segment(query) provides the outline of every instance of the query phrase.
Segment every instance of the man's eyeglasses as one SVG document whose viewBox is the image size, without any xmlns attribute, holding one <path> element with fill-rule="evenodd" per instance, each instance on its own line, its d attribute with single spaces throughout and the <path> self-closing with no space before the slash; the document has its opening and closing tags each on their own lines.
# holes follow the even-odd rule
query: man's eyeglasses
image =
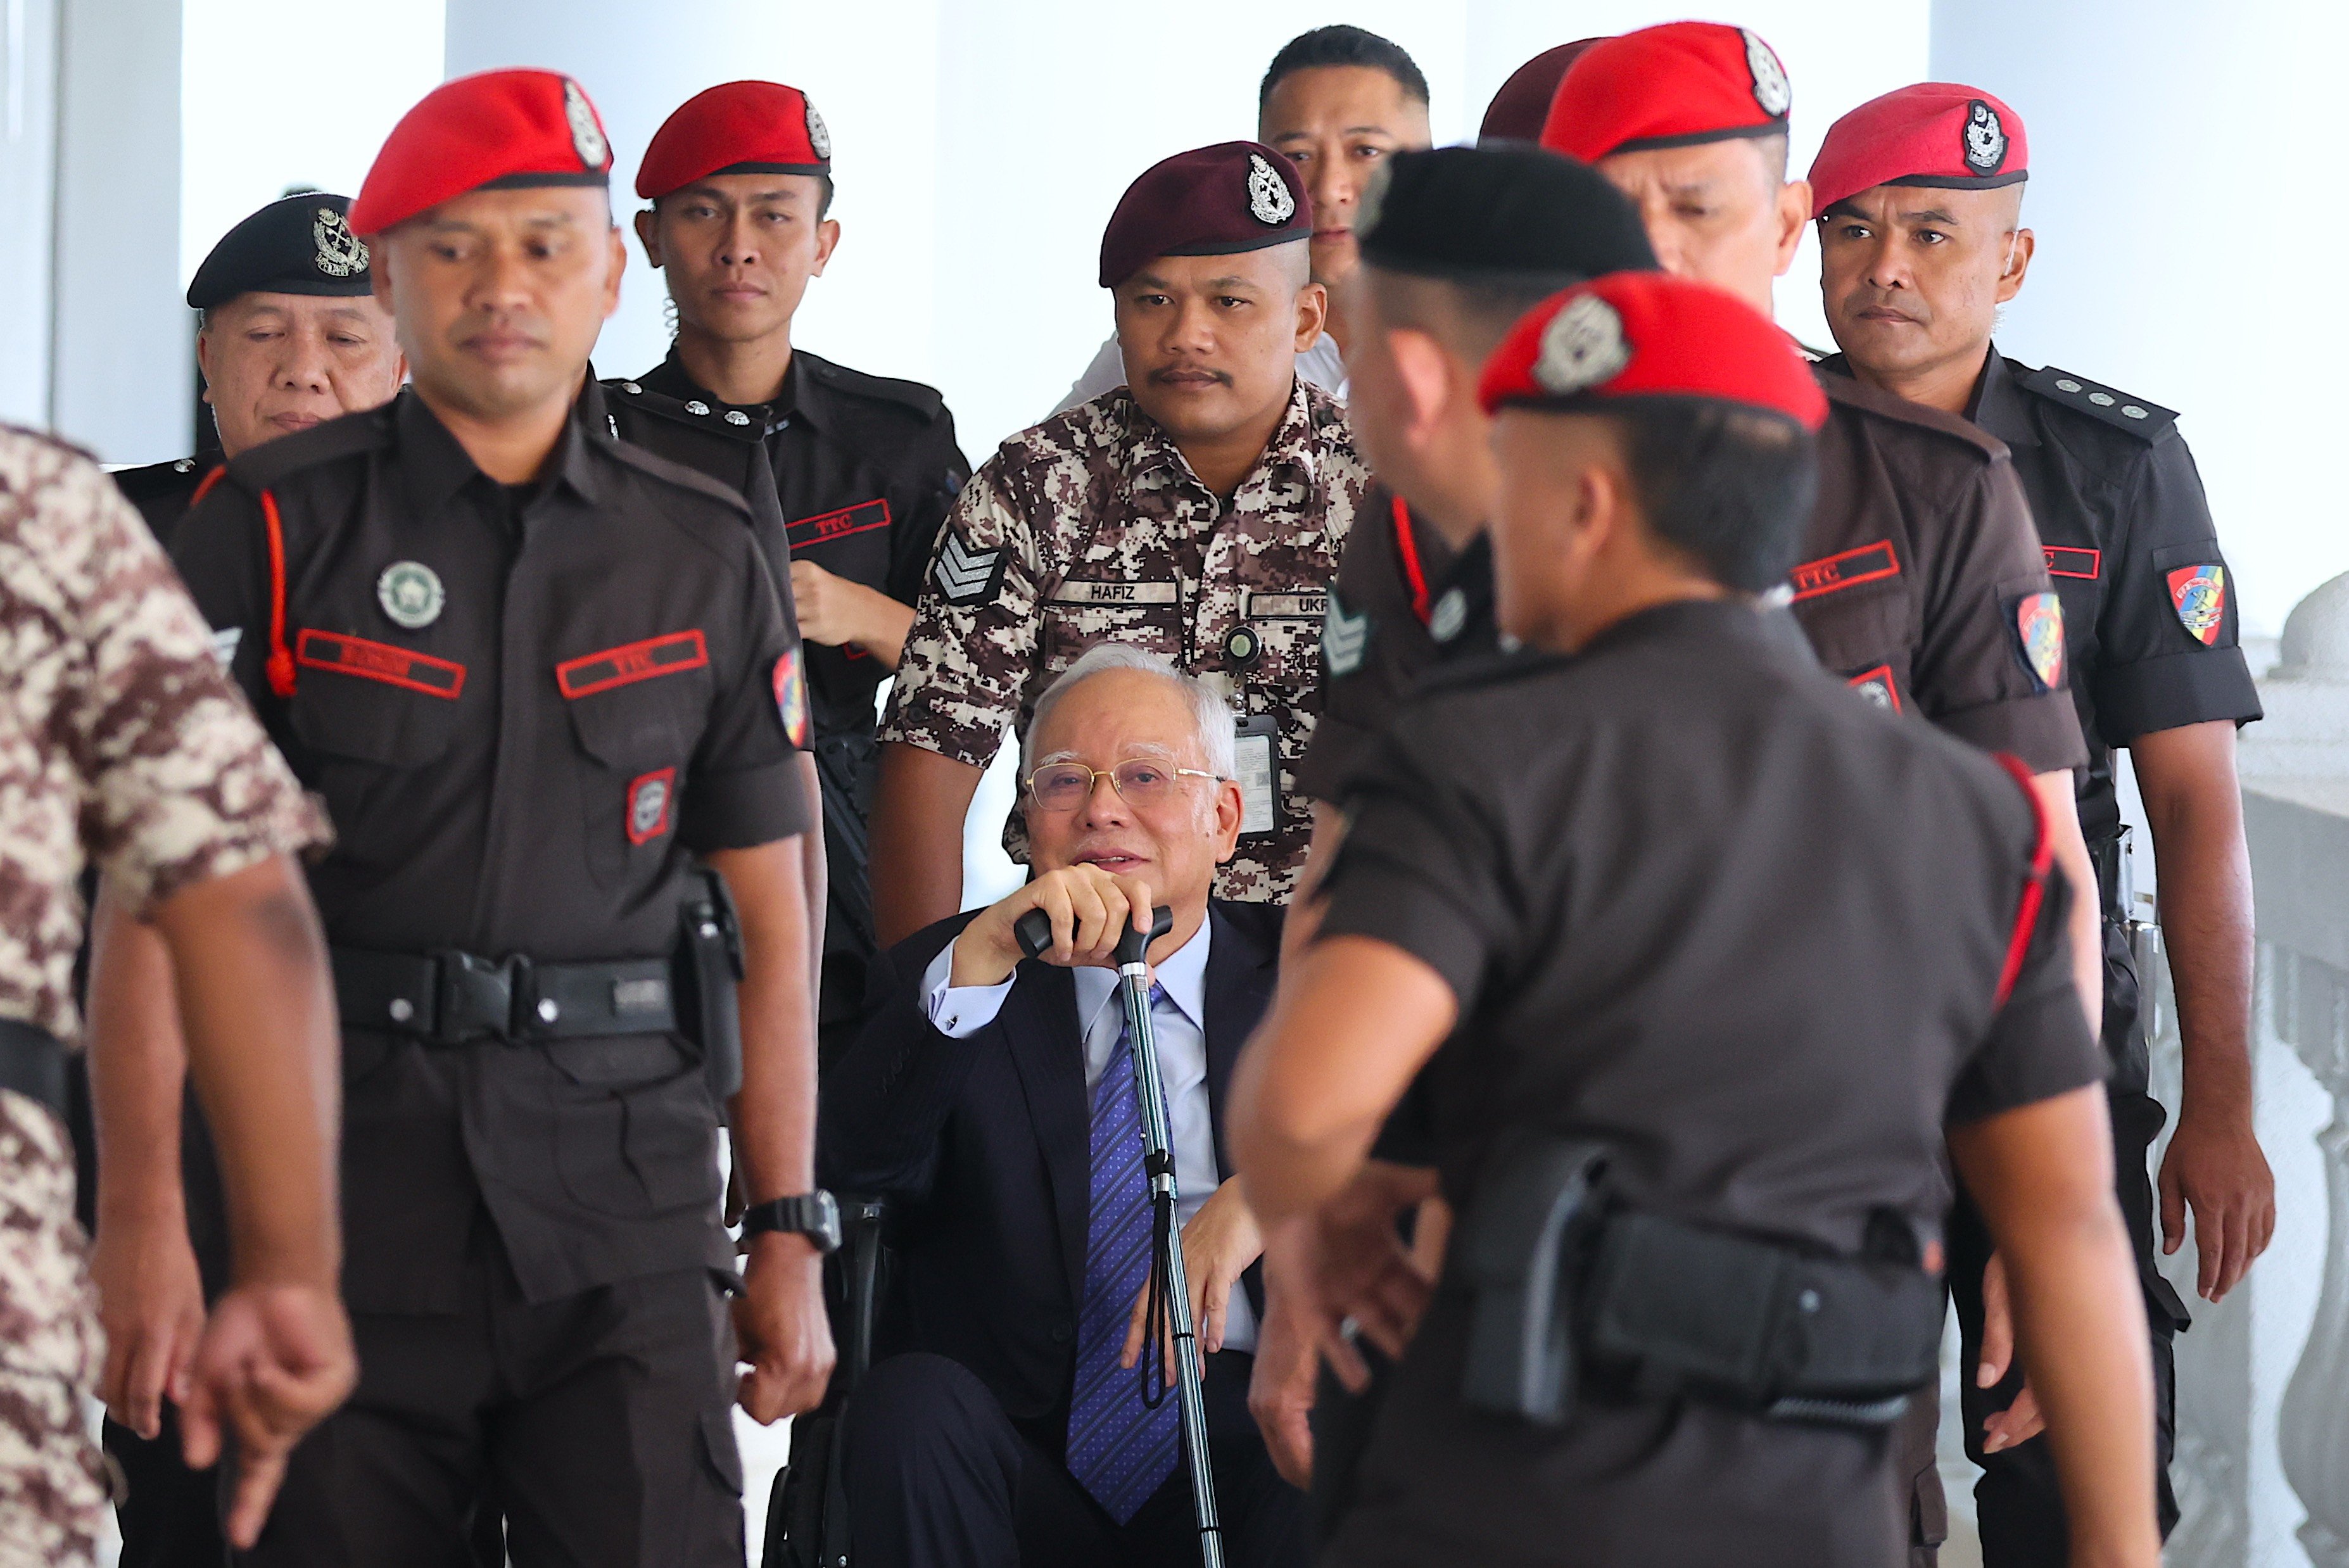
<svg viewBox="0 0 2349 1568">
<path fill-rule="evenodd" d="M 1097 770 L 1072 762 L 1048 764 L 1034 770 L 1024 783 L 1040 810 L 1055 813 L 1074 810 L 1090 800 L 1099 779 L 1108 778 L 1122 799 L 1136 808 L 1150 808 L 1164 802 L 1175 793 L 1181 778 L 1217 779 L 1214 773 L 1147 760 L 1130 760 L 1105 770 Z"/>
</svg>

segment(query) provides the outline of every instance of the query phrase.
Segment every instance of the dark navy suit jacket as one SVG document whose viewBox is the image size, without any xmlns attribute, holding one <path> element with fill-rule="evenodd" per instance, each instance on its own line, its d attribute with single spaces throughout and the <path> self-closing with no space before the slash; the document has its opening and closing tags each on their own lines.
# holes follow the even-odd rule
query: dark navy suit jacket
<svg viewBox="0 0 2349 1568">
<path fill-rule="evenodd" d="M 891 1199 L 891 1256 L 875 1334 L 875 1357 L 917 1349 L 948 1357 L 979 1376 L 1015 1421 L 1043 1422 L 1064 1410 L 1073 1373 L 1090 1197 L 1090 1119 L 1071 972 L 1031 960 L 1021 964 L 996 1020 L 967 1039 L 950 1039 L 927 1022 L 919 993 L 924 970 L 974 917 L 967 912 L 917 933 L 875 961 L 867 1001 L 876 1009 L 858 1039 L 824 1077 L 820 1099 L 818 1163 L 821 1182 L 835 1191 L 882 1194 Z M 1236 1057 L 1271 1000 L 1277 972 L 1280 907 L 1214 902 L 1205 995 L 1207 1080 L 1220 1173 L 1233 1170 L 1224 1144 L 1225 1098 Z M 1261 1287 L 1252 1268 L 1245 1283 L 1260 1316 Z"/>
</svg>

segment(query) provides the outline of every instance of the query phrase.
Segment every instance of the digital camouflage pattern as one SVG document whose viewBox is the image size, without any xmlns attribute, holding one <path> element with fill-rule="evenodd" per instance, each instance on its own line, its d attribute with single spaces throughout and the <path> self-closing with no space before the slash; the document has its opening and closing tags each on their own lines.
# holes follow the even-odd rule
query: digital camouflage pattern
<svg viewBox="0 0 2349 1568">
<path fill-rule="evenodd" d="M 1224 689 L 1240 716 L 1273 715 L 1278 727 L 1278 823 L 1272 835 L 1245 837 L 1215 889 L 1225 899 L 1278 902 L 1289 894 L 1309 836 L 1309 808 L 1293 777 L 1316 722 L 1326 595 L 1348 532 L 1371 500 L 1372 477 L 1352 445 L 1341 403 L 1300 378 L 1265 454 L 1226 504 L 1197 478 L 1169 436 L 1121 387 L 1012 437 L 978 471 L 948 517 L 923 590 L 881 736 L 979 767 L 993 759 L 1008 722 L 1023 737 L 1037 696 L 1088 648 L 1111 640 L 1148 648 Z M 1024 837 L 1015 812 L 1004 840 L 1014 859 L 1024 859 Z"/>
<path fill-rule="evenodd" d="M 325 824 L 219 667 L 211 634 L 137 512 L 91 461 L 60 444 L 25 432 L 0 428 L 0 1012 L 70 1039 L 78 1034 L 71 975 L 85 916 L 75 885 L 87 858 L 95 858 L 133 909 L 145 909 L 181 888 L 321 841 Z M 73 1158 L 61 1125 L 35 1101 L 0 1091 L 0 1562 L 73 1563 L 88 1560 L 107 1495 L 104 1465 L 84 1433 L 78 1399 L 98 1371 L 99 1340 L 74 1207 Z"/>
</svg>

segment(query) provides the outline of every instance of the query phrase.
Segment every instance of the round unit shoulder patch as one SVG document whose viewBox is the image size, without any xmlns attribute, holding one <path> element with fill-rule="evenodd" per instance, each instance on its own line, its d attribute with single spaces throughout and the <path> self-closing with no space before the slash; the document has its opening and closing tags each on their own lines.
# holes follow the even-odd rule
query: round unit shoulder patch
<svg viewBox="0 0 2349 1568">
<path fill-rule="evenodd" d="M 1259 154 L 1250 153 L 1247 181 L 1249 210 L 1252 217 L 1268 226 L 1276 227 L 1288 222 L 1297 211 L 1295 198 L 1278 170 Z"/>
<path fill-rule="evenodd" d="M 343 214 L 329 207 L 316 208 L 313 227 L 316 252 L 313 263 L 321 274 L 338 279 L 347 278 L 369 267 L 369 249 L 349 229 Z"/>
<path fill-rule="evenodd" d="M 380 607 L 395 624 L 408 630 L 419 630 L 434 623 L 442 613 L 446 600 L 444 585 L 434 571 L 421 562 L 402 560 L 387 567 L 378 578 L 377 595 Z"/>
<path fill-rule="evenodd" d="M 805 129 L 811 147 L 818 158 L 829 162 L 833 154 L 833 144 L 825 122 L 811 101 L 802 97 L 805 119 Z"/>
<path fill-rule="evenodd" d="M 1533 367 L 1534 377 L 1547 392 L 1568 397 L 1610 380 L 1630 363 L 1630 348 L 1623 334 L 1621 317 L 1610 304 L 1594 294 L 1578 297 L 1557 312 L 1543 333 L 1540 354 Z"/>
<path fill-rule="evenodd" d="M 1751 29 L 1741 29 L 1745 46 L 1748 64 L 1754 81 L 1753 90 L 1755 100 L 1764 112 L 1774 118 L 1783 118 L 1789 113 L 1792 98 L 1791 83 L 1781 63 L 1770 46 Z"/>
<path fill-rule="evenodd" d="M 1981 176 L 1993 175 L 2000 170 L 2007 152 L 2008 139 L 1998 113 L 1986 101 L 1976 99 L 1971 102 L 1962 135 L 1964 161 L 1967 167 Z"/>
<path fill-rule="evenodd" d="M 602 171 L 609 161 L 610 150 L 608 142 L 596 119 L 594 109 L 577 82 L 566 79 L 564 86 L 565 112 L 574 149 L 586 170 Z"/>
<path fill-rule="evenodd" d="M 795 647 L 778 656 L 772 671 L 772 689 L 781 724 L 787 738 L 794 747 L 804 748 L 807 745 L 808 701 L 802 671 L 800 651 Z"/>
</svg>

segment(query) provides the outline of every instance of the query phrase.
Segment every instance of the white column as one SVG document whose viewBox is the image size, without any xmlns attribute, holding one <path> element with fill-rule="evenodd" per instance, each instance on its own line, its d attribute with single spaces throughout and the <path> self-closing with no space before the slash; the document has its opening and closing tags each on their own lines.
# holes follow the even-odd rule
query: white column
<svg viewBox="0 0 2349 1568">
<path fill-rule="evenodd" d="M 0 419 L 37 428 L 47 424 L 50 378 L 53 227 L 56 202 L 57 58 L 57 0 L 0 0 Z"/>
<path fill-rule="evenodd" d="M 147 462 L 185 454 L 194 439 L 192 325 L 180 270 L 181 123 L 181 8 L 175 0 L 64 0 L 57 73 L 51 393 L 46 423 L 109 462 Z"/>
</svg>

